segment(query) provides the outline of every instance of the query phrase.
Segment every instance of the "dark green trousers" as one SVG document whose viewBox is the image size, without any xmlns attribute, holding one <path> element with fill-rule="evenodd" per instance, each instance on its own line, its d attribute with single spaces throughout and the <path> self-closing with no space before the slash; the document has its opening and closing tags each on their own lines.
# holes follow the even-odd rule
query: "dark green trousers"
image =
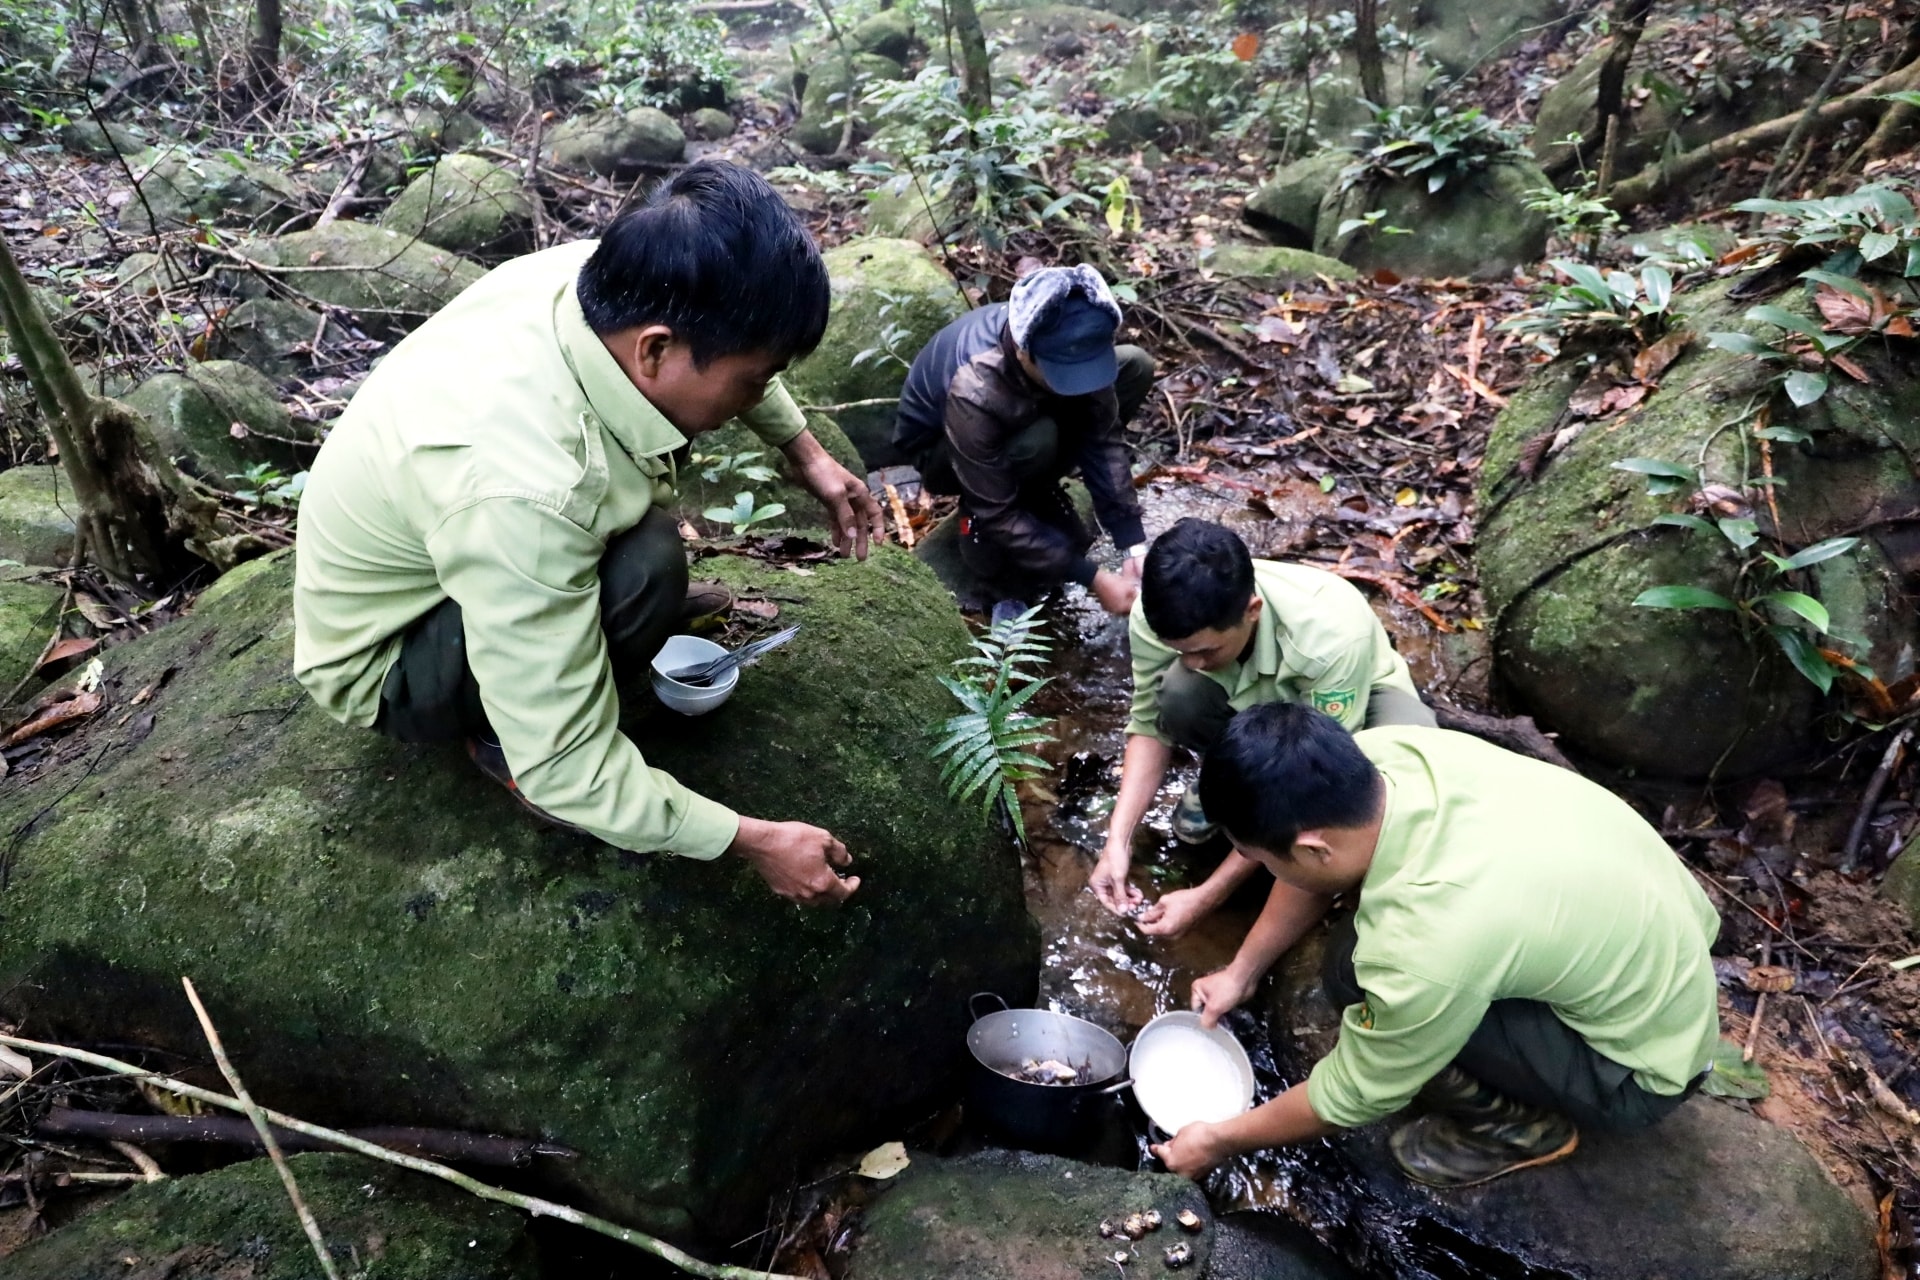
<svg viewBox="0 0 1920 1280">
<path fill-rule="evenodd" d="M 634 527 L 610 540 L 599 567 L 601 621 L 616 682 L 647 672 L 652 660 L 682 621 L 689 581 L 687 558 L 676 522 L 666 510 L 655 507 Z M 496 740 L 480 699 L 480 689 L 467 660 L 463 612 L 458 602 L 448 598 L 406 629 L 400 654 L 384 682 L 376 730 L 405 742 L 429 742 L 478 737 Z"/>
<path fill-rule="evenodd" d="M 1227 691 L 1217 682 L 1176 662 L 1163 676 L 1158 698 L 1160 730 L 1174 743 L 1203 756 L 1219 738 L 1237 712 L 1231 705 Z M 1384 685 L 1371 688 L 1364 728 L 1386 725 L 1412 725 L 1438 727 L 1432 710 L 1417 698 L 1410 697 L 1402 690 Z"/>
<path fill-rule="evenodd" d="M 1543 1002 L 1521 999 L 1496 1000 L 1453 1063 L 1459 1070 L 1508 1097 L 1563 1114 L 1584 1128 L 1630 1130 L 1650 1127 L 1678 1108 L 1694 1090 L 1671 1096 L 1655 1094 L 1637 1084 L 1630 1069 L 1600 1054 Z M 1360 1002 L 1366 997 L 1356 978 L 1353 956 L 1358 937 L 1350 913 L 1333 923 L 1324 957 L 1322 979 L 1330 999 L 1343 1008 Z"/>
</svg>

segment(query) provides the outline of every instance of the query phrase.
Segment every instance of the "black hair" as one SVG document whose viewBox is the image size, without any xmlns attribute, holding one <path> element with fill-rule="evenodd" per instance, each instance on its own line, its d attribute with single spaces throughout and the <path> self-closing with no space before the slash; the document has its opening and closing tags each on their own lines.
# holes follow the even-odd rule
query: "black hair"
<svg viewBox="0 0 1920 1280">
<path fill-rule="evenodd" d="M 685 168 L 659 187 L 643 205 L 616 218 L 579 274 L 576 293 L 589 326 L 600 335 L 647 324 L 663 324 L 688 343 L 696 366 L 704 367 L 716 358 L 748 352 L 763 352 L 789 360 L 805 356 L 819 344 L 827 323 L 830 298 L 827 270 L 807 229 L 761 176 L 746 168 L 719 160 L 703 160 Z"/>
<path fill-rule="evenodd" d="M 1327 714 L 1298 703 L 1269 703 L 1238 713 L 1205 758 L 1198 785 L 1201 805 L 1209 819 L 1218 824 L 1239 844 L 1286 857 L 1301 831 L 1363 826 L 1375 816 L 1379 799 L 1379 773 L 1349 732 Z"/>
<path fill-rule="evenodd" d="M 1162 640 L 1180 641 L 1206 629 L 1224 629 L 1240 622 L 1255 590 L 1251 553 L 1238 535 L 1218 524 L 1190 517 L 1182 519 L 1152 542 L 1143 567 L 1140 597 L 1146 622 Z"/>
</svg>

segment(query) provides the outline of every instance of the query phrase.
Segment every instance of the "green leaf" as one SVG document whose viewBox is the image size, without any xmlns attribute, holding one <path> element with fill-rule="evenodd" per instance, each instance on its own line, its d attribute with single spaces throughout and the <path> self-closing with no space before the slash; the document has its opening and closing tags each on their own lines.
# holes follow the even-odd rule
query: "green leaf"
<svg viewBox="0 0 1920 1280">
<path fill-rule="evenodd" d="M 1671 299 L 1673 286 L 1672 278 L 1669 272 L 1658 266 L 1650 265 L 1642 269 L 1640 278 L 1641 288 L 1654 311 L 1665 311 Z"/>
<path fill-rule="evenodd" d="M 1809 269 L 1801 274 L 1801 279 L 1824 285 L 1867 302 L 1872 302 L 1872 292 L 1856 278 L 1818 269 Z"/>
<path fill-rule="evenodd" d="M 1665 460 L 1643 457 L 1631 457 L 1612 463 L 1611 468 L 1632 473 L 1683 481 L 1692 484 L 1698 484 L 1697 474 L 1690 469 Z"/>
<path fill-rule="evenodd" d="M 1682 584 L 1662 586 L 1648 589 L 1635 598 L 1632 603 L 1635 607 L 1677 609 L 1707 608 L 1729 611 L 1736 611 L 1735 603 L 1723 595 L 1700 587 Z"/>
<path fill-rule="evenodd" d="M 1804 408 L 1818 401 L 1826 394 L 1829 384 L 1827 375 L 1814 373 L 1804 370 L 1796 370 L 1785 379 L 1784 388 L 1790 400 L 1798 407 Z"/>
<path fill-rule="evenodd" d="M 1860 543 L 1860 538 L 1849 536 L 1828 539 L 1800 551 L 1780 563 L 1782 570 L 1797 570 L 1828 560 L 1847 553 Z"/>
<path fill-rule="evenodd" d="M 1756 438 L 1769 441 L 1798 444 L 1812 440 L 1810 434 L 1797 428 L 1782 426 L 1770 426 L 1754 431 Z"/>
<path fill-rule="evenodd" d="M 1712 1095 L 1727 1098 L 1756 1100 L 1769 1096 L 1770 1088 L 1765 1072 L 1757 1062 L 1745 1060 L 1742 1046 L 1723 1038 L 1717 1041 L 1712 1057 L 1711 1068 L 1701 1086 L 1702 1091 Z"/>
<path fill-rule="evenodd" d="M 1828 610 L 1821 602 L 1803 593 L 1791 591 L 1780 591 L 1762 595 L 1754 601 L 1755 605 L 1773 604 L 1787 610 L 1806 620 L 1822 633 L 1828 632 L 1831 620 Z"/>
<path fill-rule="evenodd" d="M 1708 533 L 1715 532 L 1715 526 L 1701 517 L 1683 513 L 1663 513 L 1652 520 L 1652 525 L 1681 527 Z"/>
<path fill-rule="evenodd" d="M 1815 645 L 1797 628 L 1779 625 L 1771 625 L 1766 629 L 1795 668 L 1824 694 L 1829 691 L 1840 670 L 1822 656 Z"/>
<path fill-rule="evenodd" d="M 1735 354 L 1759 357 L 1776 357 L 1780 354 L 1767 344 L 1752 336 L 1741 332 L 1713 332 L 1708 335 L 1709 348 L 1727 351 Z"/>
<path fill-rule="evenodd" d="M 1873 262 L 1893 252 L 1900 242 L 1900 238 L 1883 232 L 1869 231 L 1862 236 L 1859 248 L 1863 259 L 1868 262 Z"/>
<path fill-rule="evenodd" d="M 1810 320 L 1772 304 L 1764 304 L 1750 309 L 1745 315 L 1746 320 L 1763 323 L 1812 337 L 1820 334 L 1824 331 Z"/>
<path fill-rule="evenodd" d="M 1752 518 L 1742 517 L 1728 517 L 1717 520 L 1718 531 L 1738 550 L 1744 552 L 1754 545 L 1758 538 L 1756 522 Z"/>
</svg>

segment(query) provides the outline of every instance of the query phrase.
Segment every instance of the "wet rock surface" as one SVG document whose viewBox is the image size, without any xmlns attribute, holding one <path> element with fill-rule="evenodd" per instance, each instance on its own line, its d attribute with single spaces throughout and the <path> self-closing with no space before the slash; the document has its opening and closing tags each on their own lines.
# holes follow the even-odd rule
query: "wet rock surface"
<svg viewBox="0 0 1920 1280">
<path fill-rule="evenodd" d="M 1879 1273 L 1871 1221 L 1791 1134 L 1733 1104 L 1699 1094 L 1661 1124 L 1636 1133 L 1581 1132 L 1579 1150 L 1568 1159 L 1471 1188 L 1441 1192 L 1407 1182 L 1394 1164 L 1386 1142 L 1398 1116 L 1339 1137 L 1320 1161 L 1328 1177 L 1298 1180 L 1295 1192 L 1320 1218 L 1342 1225 L 1358 1251 L 1395 1275 L 1461 1280 L 1486 1275 L 1566 1277 L 1591 1280 L 1628 1274 L 1683 1280 L 1870 1280 Z M 1334 1044 L 1340 1017 L 1319 983 L 1321 948 L 1316 936 L 1295 949 L 1276 970 L 1267 1009 L 1276 1058 L 1297 1079 Z"/>
<path fill-rule="evenodd" d="M 747 674 L 725 708 L 694 720 L 630 699 L 628 729 L 651 763 L 744 813 L 819 823 L 847 841 L 866 884 L 837 912 L 805 913 L 772 895 L 744 863 L 636 855 L 541 827 L 452 747 L 409 747 L 328 720 L 291 678 L 290 554 L 250 563 L 217 582 L 178 623 L 107 652 L 98 747 L 0 791 L 0 820 L 23 831 L 9 858 L 8 928 L 0 932 L 2 1014 L 70 1042 L 134 1043 L 199 1059 L 205 1048 L 178 984 L 192 974 L 257 1096 L 294 1100 L 317 1122 L 409 1123 L 551 1139 L 581 1154 L 534 1170 L 543 1192 L 644 1229 L 733 1240 L 764 1225 L 766 1198 L 816 1154 L 874 1141 L 951 1094 L 964 1056 L 965 996 L 983 988 L 1026 999 L 1039 959 L 1015 857 L 975 809 L 947 802 L 925 729 L 949 710 L 949 695 L 929 676 L 968 651 L 966 632 L 930 573 L 887 547 L 867 564 L 811 562 L 804 575 L 730 554 L 702 560 L 699 573 L 776 604 L 799 638 Z M 152 685 L 136 722 L 115 710 Z"/>
<path fill-rule="evenodd" d="M 801 118 L 793 127 L 792 138 L 813 155 L 830 155 L 837 150 L 844 132 L 846 116 L 851 109 L 856 117 L 852 140 L 857 142 L 867 136 L 868 122 L 857 101 L 849 101 L 850 93 L 856 100 L 863 85 L 902 79 L 906 71 L 900 62 L 876 53 L 856 53 L 851 56 L 851 77 L 848 59 L 835 49 L 819 54 L 808 68 L 801 100 Z"/>
<path fill-rule="evenodd" d="M 245 299 L 223 317 L 209 339 L 209 348 L 216 357 L 239 361 L 277 379 L 311 368 L 317 354 L 329 355 L 328 348 L 348 337 L 330 317 L 324 322 L 321 313 L 302 305 L 268 298 Z"/>
<path fill-rule="evenodd" d="M 311 1246 L 289 1204 L 285 1188 L 269 1160 L 257 1159 L 212 1172 L 138 1186 L 6 1258 L 0 1267 L 11 1280 L 307 1280 L 319 1271 Z M 480 1200 L 441 1182 L 343 1153 L 291 1156 L 289 1164 L 330 1249 L 345 1270 L 356 1263 L 360 1274 L 391 1280 L 533 1280 L 539 1273 L 524 1213 Z"/>
</svg>

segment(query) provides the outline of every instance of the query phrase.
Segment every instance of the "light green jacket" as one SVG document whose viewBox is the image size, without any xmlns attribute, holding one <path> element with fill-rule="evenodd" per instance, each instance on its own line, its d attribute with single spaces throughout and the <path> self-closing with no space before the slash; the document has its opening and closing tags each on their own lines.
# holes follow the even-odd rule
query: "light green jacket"
<svg viewBox="0 0 1920 1280">
<path fill-rule="evenodd" d="M 1255 559 L 1255 590 L 1264 603 L 1248 658 L 1220 671 L 1203 673 L 1226 690 L 1235 711 L 1280 701 L 1313 705 L 1353 731 L 1365 724 L 1371 688 L 1386 685 L 1418 699 L 1410 673 L 1362 592 L 1337 575 L 1305 565 Z M 1181 657 L 1160 639 L 1147 623 L 1142 605 L 1136 601 L 1128 623 L 1133 677 L 1131 716 L 1125 732 L 1167 739 L 1159 728 L 1159 696 L 1162 677 Z"/>
<path fill-rule="evenodd" d="M 379 711 L 381 688 L 408 626 L 449 596 L 462 605 L 470 666 L 518 787 L 529 802 L 620 847 L 713 859 L 737 834 L 738 816 L 649 765 L 617 727 L 618 704 L 600 622 L 598 565 L 608 541 L 674 495 L 673 452 L 687 441 L 633 386 L 584 319 L 572 283 L 596 243 L 587 240 L 528 255 L 494 270 L 397 346 L 360 388 L 317 456 L 301 505 L 295 585 L 295 674 L 320 705 L 345 724 L 371 726 Z M 801 434 L 805 419 L 778 385 L 744 421 L 776 448 Z"/>
<path fill-rule="evenodd" d="M 1357 899 L 1354 968 L 1365 1000 L 1345 1010 L 1336 1047 L 1310 1072 L 1307 1096 L 1314 1112 L 1327 1122 L 1349 1128 L 1391 1114 L 1456 1056 L 1496 999 L 1543 1001 L 1598 1053 L 1631 1070 L 1638 1085 L 1661 1096 L 1678 1094 L 1708 1066 L 1718 1035 L 1717 989 L 1709 949 L 1719 927 L 1718 915 L 1684 864 L 1649 825 L 1619 797 L 1567 770 L 1517 755 L 1465 734 L 1396 725 L 1360 731 L 1354 739 L 1385 777 L 1388 791 L 1383 827 Z"/>
</svg>

